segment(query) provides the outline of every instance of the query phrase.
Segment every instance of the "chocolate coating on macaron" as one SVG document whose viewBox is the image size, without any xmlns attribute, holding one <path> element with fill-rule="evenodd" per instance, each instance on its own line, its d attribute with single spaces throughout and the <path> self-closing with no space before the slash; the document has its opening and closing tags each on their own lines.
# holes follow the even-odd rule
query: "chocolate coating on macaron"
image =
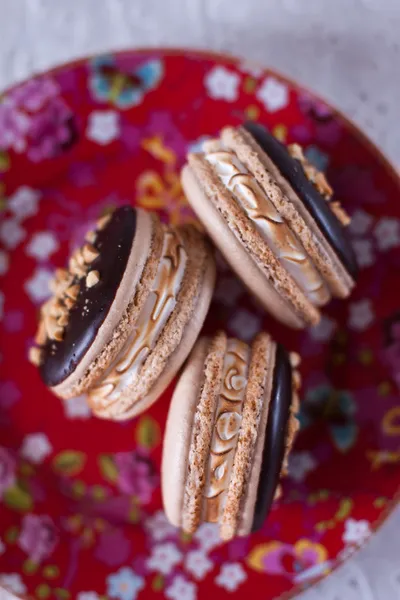
<svg viewBox="0 0 400 600">
<path fill-rule="evenodd" d="M 272 135 L 267 129 L 260 125 L 252 122 L 246 122 L 244 127 L 252 136 L 258 144 L 270 158 L 304 204 L 347 270 L 354 280 L 357 278 L 358 270 L 355 255 L 342 226 L 335 214 L 331 210 L 328 203 L 321 195 L 317 189 L 304 173 L 301 163 L 290 155 L 285 146 Z"/>
<path fill-rule="evenodd" d="M 99 255 L 90 263 L 90 271 L 98 272 L 98 281 L 92 282 L 88 285 L 86 276 L 80 277 L 76 276 L 71 284 L 79 286 L 79 291 L 75 302 L 68 315 L 68 322 L 63 333 L 62 341 L 48 339 L 42 348 L 42 358 L 40 368 L 40 374 L 45 384 L 51 387 L 60 384 L 73 372 L 93 342 L 110 309 L 123 276 L 131 250 L 136 230 L 136 212 L 131 206 L 124 206 L 115 210 L 105 227 L 97 232 L 92 244 Z"/>
<path fill-rule="evenodd" d="M 285 454 L 285 445 L 292 401 L 292 369 L 288 354 L 282 345 L 277 345 L 272 394 L 269 408 L 260 476 L 252 527 L 253 532 L 261 528 L 271 508 L 279 481 Z"/>
</svg>

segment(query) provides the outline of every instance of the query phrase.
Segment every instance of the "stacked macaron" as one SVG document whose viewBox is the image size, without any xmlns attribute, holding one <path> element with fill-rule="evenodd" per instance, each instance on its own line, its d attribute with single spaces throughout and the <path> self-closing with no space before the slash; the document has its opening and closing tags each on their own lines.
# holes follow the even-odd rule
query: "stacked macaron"
<svg viewBox="0 0 400 600">
<path fill-rule="evenodd" d="M 53 296 L 43 305 L 35 347 L 31 349 L 31 359 L 39 368 L 43 381 L 55 394 L 66 399 L 85 392 L 94 415 L 113 420 L 128 419 L 144 411 L 161 395 L 189 356 L 173 395 L 165 433 L 162 469 L 162 488 L 165 510 L 171 522 L 193 533 L 202 521 L 218 522 L 223 540 L 259 529 L 280 491 L 279 478 L 286 474 L 287 460 L 297 428 L 298 389 L 300 356 L 288 352 L 263 332 L 250 345 L 219 332 L 212 339 L 198 338 L 210 304 L 215 281 L 215 265 L 210 245 L 204 235 L 193 226 L 174 227 L 162 224 L 156 215 L 126 205 L 101 218 L 69 260 L 68 269 L 59 269 L 52 284 Z M 332 200 L 332 191 L 323 174 L 307 161 L 299 145 L 283 146 L 267 130 L 255 124 L 224 129 L 219 138 L 205 142 L 202 153 L 190 154 L 181 179 L 188 199 L 209 234 L 243 282 L 273 316 L 295 329 L 319 323 L 322 307 L 333 297 L 347 297 L 354 286 L 357 273 L 355 259 L 344 230 L 349 220 L 339 202 Z"/>
<path fill-rule="evenodd" d="M 125 419 L 140 413 L 153 403 L 169 384 L 183 363 L 195 342 L 207 313 L 214 286 L 215 266 L 210 248 L 206 240 L 193 226 L 169 227 L 162 225 L 155 214 L 125 206 L 98 221 L 97 228 L 87 234 L 85 244 L 76 250 L 70 259 L 68 270 L 58 270 L 53 285 L 53 295 L 43 307 L 36 341 L 38 346 L 32 350 L 32 359 L 39 366 L 42 379 L 53 392 L 64 399 L 87 392 L 90 405 L 97 416 L 112 419 Z"/>
<path fill-rule="evenodd" d="M 267 310 L 277 319 L 292 327 L 299 328 L 317 324 L 320 318 L 320 310 L 333 296 L 344 297 L 349 295 L 354 285 L 357 272 L 355 257 L 344 231 L 349 219 L 339 202 L 332 201 L 332 191 L 323 174 L 307 161 L 298 145 L 294 144 L 287 148 L 261 126 L 252 123 L 242 127 L 224 129 L 219 138 L 204 142 L 203 152 L 189 155 L 187 165 L 183 168 L 182 181 L 188 199 L 216 245 L 239 276 Z"/>
<path fill-rule="evenodd" d="M 280 494 L 279 481 L 281 474 L 286 474 L 287 459 L 298 425 L 294 415 L 298 408 L 297 392 L 300 382 L 298 372 L 293 369 L 300 361 L 295 353 L 290 356 L 266 334 L 259 334 L 251 346 L 236 339 L 230 339 L 221 331 L 212 340 L 201 338 L 193 350 L 173 395 L 165 433 L 162 472 L 162 487 L 165 510 L 171 522 L 189 532 L 194 532 L 202 521 L 219 523 L 221 539 L 230 539 L 236 535 L 246 535 L 262 526 L 274 499 Z"/>
</svg>

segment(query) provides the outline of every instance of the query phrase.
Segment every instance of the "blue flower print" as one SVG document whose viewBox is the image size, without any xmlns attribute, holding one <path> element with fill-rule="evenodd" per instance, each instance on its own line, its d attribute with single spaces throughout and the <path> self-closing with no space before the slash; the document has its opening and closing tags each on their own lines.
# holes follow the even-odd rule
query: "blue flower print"
<svg viewBox="0 0 400 600">
<path fill-rule="evenodd" d="M 123 567 L 113 574 L 107 577 L 107 596 L 121 600 L 135 600 L 139 591 L 143 589 L 145 583 L 143 578 L 136 575 L 130 567 Z"/>
<path fill-rule="evenodd" d="M 121 109 L 128 109 L 141 103 L 146 92 L 156 87 L 163 75 L 163 63 L 159 60 L 150 60 L 145 62 L 136 69 L 130 72 L 125 72 L 118 68 L 114 59 L 112 56 L 103 56 L 95 58 L 91 63 L 92 74 L 89 80 L 89 85 L 94 96 L 97 100 L 110 103 Z"/>
<path fill-rule="evenodd" d="M 299 418 L 301 429 L 305 429 L 317 422 L 325 422 L 328 428 L 331 437 L 334 444 L 340 451 L 344 453 L 350 450 L 356 442 L 358 435 L 358 427 L 355 421 L 354 417 L 356 410 L 356 406 L 350 392 L 343 390 L 337 390 L 327 385 L 321 385 L 309 391 L 300 409 Z"/>
</svg>

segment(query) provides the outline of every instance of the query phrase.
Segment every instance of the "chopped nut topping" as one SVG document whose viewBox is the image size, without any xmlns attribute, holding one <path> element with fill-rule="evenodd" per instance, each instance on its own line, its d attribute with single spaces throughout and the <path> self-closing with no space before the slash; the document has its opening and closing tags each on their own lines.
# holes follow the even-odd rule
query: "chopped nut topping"
<svg viewBox="0 0 400 600">
<path fill-rule="evenodd" d="M 39 348 L 35 347 L 31 347 L 29 350 L 28 358 L 31 363 L 36 366 L 39 366 L 41 363 L 41 352 Z"/>
<path fill-rule="evenodd" d="M 86 278 L 86 285 L 89 289 L 90 288 L 97 284 L 100 280 L 100 275 L 98 271 L 94 270 L 95 271 L 90 271 Z"/>
<path fill-rule="evenodd" d="M 89 243 L 84 245 L 82 252 L 84 259 L 86 264 L 90 264 L 92 262 L 98 257 L 100 253 L 98 251 L 92 244 Z"/>
<path fill-rule="evenodd" d="M 65 328 L 68 323 L 68 314 L 63 314 L 57 319 L 57 323 L 60 327 Z"/>
<path fill-rule="evenodd" d="M 66 297 L 64 301 L 65 305 L 66 306 L 68 310 L 72 309 L 75 304 L 75 301 L 70 298 Z"/>
<path fill-rule="evenodd" d="M 107 214 L 97 220 L 96 225 L 98 230 L 100 230 L 100 231 L 105 228 L 106 224 L 107 225 L 111 218 L 111 214 Z"/>
<path fill-rule="evenodd" d="M 326 179 L 325 175 L 321 172 L 306 158 L 300 145 L 296 144 L 290 144 L 288 147 L 289 154 L 301 163 L 306 176 L 315 186 L 321 195 L 325 197 L 328 201 L 332 196 L 333 190 Z"/>
<path fill-rule="evenodd" d="M 47 334 L 50 339 L 58 341 L 62 341 L 63 337 L 63 328 L 59 326 L 55 318 L 54 318 L 50 316 L 49 317 L 45 319 L 46 328 L 47 330 Z"/>
<path fill-rule="evenodd" d="M 301 358 L 299 354 L 295 352 L 291 352 L 289 355 L 290 361 L 292 367 L 295 368 L 299 366 L 301 361 Z"/>
<path fill-rule="evenodd" d="M 302 382 L 300 373 L 296 370 L 294 370 L 293 373 L 292 378 L 293 376 L 293 384 L 296 390 L 299 390 L 301 386 L 301 382 Z"/>
<path fill-rule="evenodd" d="M 65 292 L 65 295 L 73 300 L 76 300 L 79 294 L 80 288 L 79 284 L 75 284 L 67 288 Z"/>
<path fill-rule="evenodd" d="M 339 201 L 335 201 L 330 203 L 330 206 L 335 215 L 344 227 L 346 227 L 350 224 L 351 220 L 349 216 Z"/>
<path fill-rule="evenodd" d="M 93 244 L 95 244 L 94 243 L 96 239 L 96 233 L 93 229 L 86 234 L 85 239 L 88 243 Z"/>
<path fill-rule="evenodd" d="M 80 278 L 83 278 L 86 274 L 86 269 L 81 266 L 78 262 L 76 257 L 72 256 L 70 259 L 69 264 L 69 268 L 72 274 Z"/>
<path fill-rule="evenodd" d="M 45 343 L 47 335 L 46 332 L 46 328 L 43 320 L 42 319 L 39 323 L 38 327 L 37 332 L 34 339 L 35 343 L 39 345 L 43 345 Z"/>
</svg>

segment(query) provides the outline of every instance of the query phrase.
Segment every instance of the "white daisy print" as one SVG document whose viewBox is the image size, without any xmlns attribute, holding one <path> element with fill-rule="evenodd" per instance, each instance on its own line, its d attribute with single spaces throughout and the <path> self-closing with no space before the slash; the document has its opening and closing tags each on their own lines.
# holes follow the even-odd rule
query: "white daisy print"
<svg viewBox="0 0 400 600">
<path fill-rule="evenodd" d="M 350 544 L 361 545 L 370 537 L 371 533 L 370 525 L 367 520 L 357 520 L 350 518 L 345 521 L 345 530 L 342 537 L 343 542 Z"/>
<path fill-rule="evenodd" d="M 101 597 L 95 592 L 93 591 L 88 591 L 86 592 L 82 592 L 78 593 L 77 598 L 77 600 L 100 600 Z"/>
<path fill-rule="evenodd" d="M 165 590 L 165 596 L 171 600 L 195 600 L 197 596 L 197 592 L 196 585 L 186 579 L 181 575 L 177 575 L 173 580 L 171 585 Z"/>
<path fill-rule="evenodd" d="M 317 464 L 311 453 L 304 451 L 305 452 L 291 453 L 289 457 L 289 477 L 297 482 L 302 482 L 305 478 L 308 473 L 316 468 Z"/>
<path fill-rule="evenodd" d="M 271 112 L 275 112 L 286 107 L 289 100 L 289 92 L 286 84 L 278 80 L 274 76 L 269 76 L 264 80 L 262 84 L 258 89 L 256 93 L 257 98 L 263 103 L 267 111 Z"/>
<path fill-rule="evenodd" d="M 375 263 L 375 258 L 372 244 L 370 240 L 366 239 L 355 239 L 352 243 L 353 247 L 356 257 L 358 265 L 362 268 L 366 268 L 370 266 Z"/>
<path fill-rule="evenodd" d="M 336 322 L 327 316 L 323 315 L 319 323 L 315 327 L 310 328 L 309 333 L 310 335 L 315 341 L 322 342 L 328 341 L 334 333 L 337 326 Z"/>
<path fill-rule="evenodd" d="M 26 247 L 26 254 L 38 260 L 47 260 L 54 252 L 58 250 L 59 246 L 58 242 L 54 235 L 50 232 L 43 231 L 34 234 Z"/>
<path fill-rule="evenodd" d="M 374 228 L 374 234 L 376 238 L 377 244 L 380 250 L 385 251 L 398 246 L 400 243 L 400 222 L 398 219 L 389 217 L 382 217 Z"/>
<path fill-rule="evenodd" d="M 222 565 L 219 575 L 215 579 L 215 583 L 220 586 L 231 592 L 236 591 L 240 584 L 244 582 L 247 578 L 246 573 L 240 563 L 226 563 Z"/>
<path fill-rule="evenodd" d="M 205 84 L 208 94 L 211 98 L 224 100 L 232 102 L 236 100 L 238 96 L 240 78 L 238 74 L 222 66 L 216 66 L 208 72 L 205 78 Z"/>
<path fill-rule="evenodd" d="M 20 595 L 25 594 L 27 590 L 25 585 L 22 580 L 21 575 L 17 573 L 12 573 L 8 574 L 2 573 L 4 574 L 0 574 L 0 585 L 4 586 L 8 590 L 14 593 Z"/>
<path fill-rule="evenodd" d="M 213 567 L 213 563 L 202 550 L 193 550 L 186 555 L 185 562 L 185 567 L 188 572 L 191 573 L 194 578 L 198 580 L 202 580 Z"/>
<path fill-rule="evenodd" d="M 168 537 L 175 535 L 177 532 L 177 528 L 170 524 L 165 514 L 161 509 L 155 513 L 147 518 L 145 522 L 145 526 L 154 541 L 161 541 Z"/>
<path fill-rule="evenodd" d="M 46 269 L 37 268 L 34 272 L 31 278 L 27 280 L 24 285 L 24 289 L 33 302 L 40 303 L 46 299 L 50 296 L 50 291 L 49 284 L 53 276 L 52 272 Z"/>
<path fill-rule="evenodd" d="M 353 234 L 358 235 L 363 235 L 367 233 L 373 222 L 373 217 L 361 209 L 355 211 L 351 218 L 351 221 L 347 229 Z"/>
<path fill-rule="evenodd" d="M 252 339 L 256 333 L 260 330 L 261 326 L 261 319 L 257 316 L 249 311 L 244 309 L 240 310 L 240 309 L 235 312 L 233 317 L 229 320 L 229 326 L 233 333 L 245 341 Z"/>
<path fill-rule="evenodd" d="M 366 299 L 353 303 L 349 305 L 349 316 L 348 323 L 350 327 L 354 330 L 359 331 L 364 331 L 371 325 L 374 320 L 374 314 L 372 304 L 370 300 Z"/>
<path fill-rule="evenodd" d="M 219 533 L 219 529 L 217 524 L 211 523 L 202 523 L 194 534 L 193 538 L 198 541 L 200 547 L 204 552 L 208 552 L 214 548 L 222 543 Z"/>
<path fill-rule="evenodd" d="M 22 228 L 17 220 L 13 219 L 5 219 L 0 225 L 0 239 L 3 243 L 6 248 L 12 250 L 14 249 L 23 241 L 26 236 L 26 231 Z"/>
<path fill-rule="evenodd" d="M 7 253 L 3 251 L 0 250 L 0 276 L 6 274 L 8 270 L 9 266 L 9 257 Z"/>
<path fill-rule="evenodd" d="M 40 198 L 40 193 L 27 186 L 20 186 L 8 200 L 7 206 L 17 219 L 21 221 L 27 218 L 35 215 L 38 211 L 38 205 Z"/>
<path fill-rule="evenodd" d="M 90 114 L 86 134 L 89 139 L 101 145 L 106 145 L 117 139 L 120 134 L 120 129 L 119 114 L 115 111 L 110 110 L 106 111 L 95 111 Z"/>
<path fill-rule="evenodd" d="M 77 397 L 71 398 L 63 401 L 63 405 L 65 416 L 69 419 L 86 419 L 90 418 L 91 414 L 91 410 L 87 402 L 85 394 Z"/>
<path fill-rule="evenodd" d="M 47 436 L 43 433 L 33 433 L 25 436 L 22 446 L 21 451 L 21 455 L 26 459 L 36 464 L 42 463 L 45 458 L 51 454 L 52 450 L 52 446 L 49 441 Z"/>
<path fill-rule="evenodd" d="M 147 561 L 147 567 L 151 570 L 167 575 L 171 572 L 176 565 L 180 563 L 183 557 L 182 553 L 177 548 L 174 543 L 169 542 L 153 547 L 151 555 Z"/>
</svg>

